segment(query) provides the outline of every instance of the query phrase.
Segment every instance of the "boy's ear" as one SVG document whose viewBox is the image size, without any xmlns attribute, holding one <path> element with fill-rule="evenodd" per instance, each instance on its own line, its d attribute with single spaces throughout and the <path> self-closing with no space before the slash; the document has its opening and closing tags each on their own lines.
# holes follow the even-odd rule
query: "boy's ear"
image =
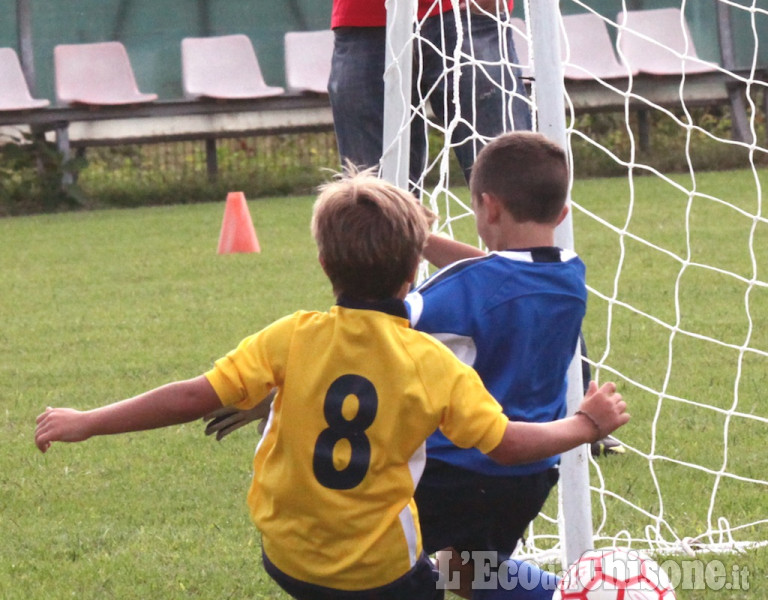
<svg viewBox="0 0 768 600">
<path fill-rule="evenodd" d="M 400 299 L 404 299 L 411 290 L 416 279 L 418 274 L 419 264 L 417 261 L 412 270 L 410 275 L 404 282 L 397 294 Z"/>
<path fill-rule="evenodd" d="M 492 194 L 486 193 L 481 193 L 481 199 L 484 204 L 488 222 L 492 223 L 497 222 L 502 212 L 502 203 L 497 197 Z"/>
<path fill-rule="evenodd" d="M 569 212 L 569 205 L 566 203 L 563 208 L 557 220 L 556 225 L 558 225 L 562 223 L 566 217 Z"/>
</svg>

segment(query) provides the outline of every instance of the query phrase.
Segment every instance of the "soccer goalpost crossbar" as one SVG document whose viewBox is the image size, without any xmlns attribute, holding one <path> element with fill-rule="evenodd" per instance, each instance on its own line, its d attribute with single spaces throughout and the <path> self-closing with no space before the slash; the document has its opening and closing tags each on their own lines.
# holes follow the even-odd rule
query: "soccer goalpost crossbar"
<svg viewBox="0 0 768 600">
<path fill-rule="evenodd" d="M 615 380 L 630 406 L 634 421 L 617 435 L 628 453 L 607 459 L 591 457 L 587 447 L 563 455 L 557 506 L 544 510 L 531 527 L 520 555 L 569 564 L 591 547 L 622 546 L 663 553 L 739 550 L 768 544 L 768 520 L 765 516 L 768 463 L 761 446 L 768 431 L 768 401 L 762 391 L 768 377 L 768 221 L 762 209 L 762 167 L 768 164 L 765 125 L 768 91 L 759 57 L 760 31 L 768 31 L 768 11 L 753 0 L 717 0 L 715 31 L 722 47 L 718 64 L 700 59 L 686 19 L 687 1 L 674 8 L 631 10 L 637 4 L 623 0 L 614 14 L 601 14 L 589 0 L 526 0 L 524 20 L 512 18 L 499 1 L 500 15 L 483 14 L 496 19 L 500 40 L 511 27 L 519 58 L 515 64 L 501 42 L 502 70 L 522 69 L 535 128 L 567 149 L 572 175 L 569 218 L 559 227 L 557 244 L 578 250 L 588 266 L 587 357 L 594 379 Z M 474 117 L 464 113 L 438 123 L 419 84 L 420 27 L 415 0 L 387 0 L 388 30 L 382 176 L 403 187 L 410 185 L 439 216 L 438 231 L 451 236 L 472 218 L 467 195 L 460 193 L 451 158 L 456 128 Z M 455 48 L 443 48 L 446 75 L 453 78 L 438 102 L 459 106 L 457 77 L 486 77 L 488 64 L 472 53 L 469 8 L 453 4 L 458 37 Z M 408 181 L 411 121 L 417 115 L 425 116 L 431 145 L 425 170 L 418 182 Z M 580 179 L 585 154 L 611 163 L 611 183 Z M 569 371 L 569 411 L 582 397 L 581 355 L 577 353 Z M 613 131 L 601 136 L 591 117 L 596 110 L 613 111 Z M 750 41 L 748 64 L 736 69 L 732 38 Z M 511 88 L 501 110 L 512 130 L 512 97 L 520 92 Z M 719 124 L 702 106 L 714 107 L 719 118 L 730 117 L 731 130 Z M 608 185 L 616 196 L 607 201 L 591 198 Z M 659 141 L 663 149 L 649 152 L 649 127 Z M 714 178 L 712 164 L 730 171 Z M 488 140 L 475 131 L 472 138 L 481 145 Z"/>
</svg>

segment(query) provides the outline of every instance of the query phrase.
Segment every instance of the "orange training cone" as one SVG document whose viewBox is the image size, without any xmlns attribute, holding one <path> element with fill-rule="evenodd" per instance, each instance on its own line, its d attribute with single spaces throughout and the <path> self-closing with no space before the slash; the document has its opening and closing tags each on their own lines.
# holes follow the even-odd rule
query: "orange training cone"
<svg viewBox="0 0 768 600">
<path fill-rule="evenodd" d="M 259 253 L 261 250 L 246 201 L 244 192 L 230 192 L 227 196 L 226 204 L 219 241 L 218 246 L 218 254 L 235 253 Z"/>
</svg>

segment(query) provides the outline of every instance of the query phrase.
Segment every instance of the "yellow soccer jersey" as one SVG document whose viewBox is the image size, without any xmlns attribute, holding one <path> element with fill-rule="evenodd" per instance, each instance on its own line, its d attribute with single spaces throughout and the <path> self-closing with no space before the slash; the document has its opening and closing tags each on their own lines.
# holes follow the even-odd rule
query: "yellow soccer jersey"
<svg viewBox="0 0 768 600">
<path fill-rule="evenodd" d="M 460 362 L 442 343 L 410 328 L 403 302 L 392 300 L 363 308 L 341 301 L 328 312 L 296 312 L 249 337 L 205 374 L 223 403 L 251 408 L 275 386 L 279 387 L 266 430 L 254 456 L 254 478 L 247 498 L 252 518 L 262 533 L 264 551 L 277 568 L 298 580 L 342 590 L 361 590 L 386 585 L 408 572 L 422 552 L 421 541 L 413 494 L 424 467 L 426 439 L 438 426 L 455 444 L 488 452 L 500 444 L 507 420 L 474 371 Z"/>
</svg>

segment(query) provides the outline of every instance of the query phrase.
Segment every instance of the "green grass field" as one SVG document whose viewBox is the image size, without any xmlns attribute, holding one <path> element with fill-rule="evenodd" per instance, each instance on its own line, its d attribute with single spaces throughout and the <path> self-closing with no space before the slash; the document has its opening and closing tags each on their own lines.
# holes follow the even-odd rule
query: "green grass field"
<svg viewBox="0 0 768 600">
<path fill-rule="evenodd" d="M 250 523 L 244 506 L 257 430 L 243 430 L 219 443 L 202 435 L 202 424 L 55 446 L 44 456 L 33 445 L 34 418 L 48 405 L 91 408 L 176 379 L 198 375 L 245 336 L 280 316 L 300 308 L 326 309 L 334 300 L 320 269 L 308 230 L 312 198 L 264 199 L 249 203 L 263 253 L 219 256 L 215 253 L 224 203 L 39 216 L 0 220 L 3 283 L 0 374 L 3 380 L 0 446 L 0 599 L 284 598 L 261 569 L 258 534 Z M 723 415 L 703 407 L 731 408 L 737 390 L 738 412 L 768 418 L 764 384 L 768 370 L 768 298 L 764 287 L 748 283 L 767 279 L 762 266 L 768 264 L 768 228 L 757 220 L 750 254 L 746 234 L 754 223 L 736 211 L 642 181 L 630 219 L 626 184 L 618 180 L 578 181 L 573 197 L 582 209 L 574 211 L 576 245 L 588 265 L 588 282 L 592 289 L 585 330 L 592 360 L 603 364 L 598 377 L 618 380 L 635 416 L 621 437 L 638 452 L 661 454 L 720 470 L 724 459 Z M 645 459 L 635 453 L 599 463 L 606 485 L 656 514 L 659 502 L 653 480 L 663 489 L 664 517 L 689 536 L 705 530 L 714 477 L 656 461 L 653 477 Z M 763 519 L 767 509 L 765 423 L 735 416 L 729 420 L 727 471 L 764 482 L 756 484 L 723 479 L 715 507 L 738 524 Z M 680 591 L 677 597 L 698 599 L 763 597 L 767 591 L 768 551 L 764 549 L 720 557 L 728 568 L 749 569 L 749 591 Z M 699 188 L 756 213 L 754 186 L 747 173 L 702 176 Z M 607 497 L 611 510 L 605 524 L 596 500 L 596 523 L 605 534 L 630 525 L 635 513 Z M 624 255 L 619 236 L 584 213 L 588 210 L 615 227 L 651 240 L 662 252 L 624 236 Z M 670 339 L 665 323 L 728 342 L 726 346 L 679 334 Z M 658 316 L 659 322 L 641 318 L 612 300 L 616 299 Z M 657 400 L 657 391 L 694 400 L 702 406 Z M 764 524 L 739 533 L 745 539 L 768 539 Z M 693 265 L 681 272 L 673 255 L 686 257 Z M 470 222 L 459 227 L 460 235 L 475 240 Z M 693 224 L 688 237 L 678 227 L 686 217 Z M 719 266 L 720 272 L 694 266 L 698 262 Z M 646 389 L 633 388 L 630 379 L 642 382 Z M 744 317 L 746 298 L 753 322 Z M 742 275 L 745 281 L 724 274 L 724 270 Z"/>
</svg>

